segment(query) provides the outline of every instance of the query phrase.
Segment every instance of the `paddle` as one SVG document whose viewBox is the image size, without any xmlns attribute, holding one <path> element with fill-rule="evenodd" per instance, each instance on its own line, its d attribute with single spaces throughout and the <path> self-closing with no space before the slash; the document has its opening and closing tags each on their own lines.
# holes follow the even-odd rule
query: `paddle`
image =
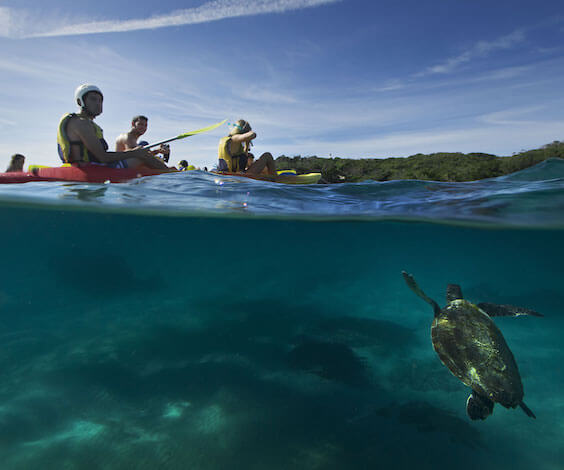
<svg viewBox="0 0 564 470">
<path fill-rule="evenodd" d="M 224 124 L 228 120 L 223 120 L 223 121 L 207 127 L 197 130 L 184 133 L 172 138 L 165 140 L 146 146 L 145 148 L 148 149 L 170 142 L 188 137 L 194 135 L 212 130 Z"/>
</svg>

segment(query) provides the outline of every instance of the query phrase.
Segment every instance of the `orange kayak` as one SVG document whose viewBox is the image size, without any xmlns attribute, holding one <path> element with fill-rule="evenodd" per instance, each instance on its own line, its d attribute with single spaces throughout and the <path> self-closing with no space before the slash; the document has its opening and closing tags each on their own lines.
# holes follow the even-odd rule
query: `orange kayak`
<svg viewBox="0 0 564 470">
<path fill-rule="evenodd" d="M 114 183 L 124 182 L 133 179 L 141 177 L 173 172 L 177 170 L 163 170 L 143 168 L 126 169 L 118 168 L 111 168 L 99 165 L 86 165 L 81 167 L 75 166 L 49 167 L 30 167 L 32 171 L 20 172 L 0 173 L 0 184 L 24 183 L 38 181 L 59 181 L 82 182 L 103 183 L 108 181 Z"/>
</svg>

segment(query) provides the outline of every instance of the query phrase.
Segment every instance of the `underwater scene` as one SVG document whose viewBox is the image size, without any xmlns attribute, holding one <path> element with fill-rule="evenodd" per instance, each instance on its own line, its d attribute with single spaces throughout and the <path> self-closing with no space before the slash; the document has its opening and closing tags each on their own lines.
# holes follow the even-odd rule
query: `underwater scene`
<svg viewBox="0 0 564 470">
<path fill-rule="evenodd" d="M 438 183 L 421 181 L 293 186 L 213 175 L 199 171 L 149 177 L 122 184 L 32 183 L 0 186 L 2 268 L 0 272 L 0 468 L 5 469 L 370 469 L 564 469 L 564 160 L 551 160 L 507 177 L 469 183 Z M 465 409 L 471 389 L 451 373 L 434 350 L 431 338 L 434 309 L 407 285 L 401 271 L 412 274 L 421 290 L 441 308 L 446 306 L 447 284 L 458 284 L 465 300 L 523 307 L 544 315 L 493 316 L 507 344 L 493 354 L 513 354 L 524 389 L 523 401 L 537 418 L 529 417 L 517 403 L 510 409 L 497 403 L 486 420 L 470 420 Z M 481 348 L 482 338 L 461 334 L 459 344 Z M 485 364 L 469 364 L 472 374 Z"/>
</svg>

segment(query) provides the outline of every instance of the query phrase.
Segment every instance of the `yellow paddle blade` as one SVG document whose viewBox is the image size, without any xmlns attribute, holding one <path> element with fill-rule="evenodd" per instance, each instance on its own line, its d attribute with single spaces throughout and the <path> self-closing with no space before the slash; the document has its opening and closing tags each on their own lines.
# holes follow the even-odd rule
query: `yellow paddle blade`
<svg viewBox="0 0 564 470">
<path fill-rule="evenodd" d="M 226 118 L 225 120 L 207 127 L 201 129 L 188 132 L 177 136 L 176 139 L 179 139 L 193 135 L 209 131 L 214 129 L 224 124 L 227 120 Z"/>
</svg>

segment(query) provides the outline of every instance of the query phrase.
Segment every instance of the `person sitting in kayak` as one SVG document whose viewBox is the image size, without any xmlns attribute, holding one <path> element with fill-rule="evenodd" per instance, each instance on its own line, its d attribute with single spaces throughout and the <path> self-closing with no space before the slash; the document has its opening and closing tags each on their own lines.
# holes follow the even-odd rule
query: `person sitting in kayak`
<svg viewBox="0 0 564 470">
<path fill-rule="evenodd" d="M 25 160 L 25 156 L 20 154 L 14 154 L 11 158 L 10 164 L 6 170 L 7 174 L 9 172 L 22 172 L 23 170 Z"/>
<path fill-rule="evenodd" d="M 249 152 L 248 155 L 246 169 L 246 171 L 253 165 L 254 161 L 254 156 L 253 154 Z M 268 168 L 265 166 L 262 171 L 261 174 L 269 175 L 268 174 Z"/>
<path fill-rule="evenodd" d="M 139 115 L 132 118 L 130 131 L 122 134 L 117 138 L 115 148 L 116 152 L 120 152 L 146 146 L 148 143 L 144 141 L 138 142 L 139 137 L 147 131 L 148 123 L 148 117 L 141 115 Z M 162 159 L 166 163 L 168 163 L 170 156 L 170 146 L 164 144 L 158 149 L 150 151 L 153 155 L 162 154 Z"/>
<path fill-rule="evenodd" d="M 177 168 L 180 171 L 184 171 L 199 170 L 200 168 L 190 164 L 185 160 L 182 160 L 178 163 Z"/>
<path fill-rule="evenodd" d="M 276 171 L 274 159 L 269 152 L 262 154 L 260 158 L 252 163 L 250 166 L 247 166 L 248 155 L 252 140 L 256 138 L 256 133 L 252 131 L 250 124 L 246 121 L 241 119 L 237 121 L 231 130 L 228 136 L 224 137 L 220 140 L 218 151 L 218 171 L 235 172 L 245 172 L 254 175 L 259 175 L 266 167 L 270 176 L 276 177 Z"/>
<path fill-rule="evenodd" d="M 103 94 L 98 87 L 88 84 L 82 84 L 75 90 L 75 99 L 81 109 L 79 114 L 69 113 L 63 116 L 59 124 L 57 139 L 59 155 L 63 163 L 72 163 L 83 164 L 88 163 L 117 168 L 132 168 L 143 166 L 154 169 L 168 169 L 164 162 L 152 155 L 149 150 L 142 148 L 117 152 L 108 152 L 108 145 L 103 136 L 103 130 L 92 121 L 103 112 Z"/>
</svg>

